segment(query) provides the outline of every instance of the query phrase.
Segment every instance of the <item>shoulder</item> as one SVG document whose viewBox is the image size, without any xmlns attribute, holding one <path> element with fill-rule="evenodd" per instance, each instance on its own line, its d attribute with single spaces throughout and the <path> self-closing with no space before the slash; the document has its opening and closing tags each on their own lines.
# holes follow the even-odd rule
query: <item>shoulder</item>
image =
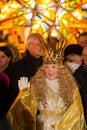
<svg viewBox="0 0 87 130">
<path fill-rule="evenodd" d="M 9 78 L 7 74 L 3 72 L 1 72 L 0 75 L 0 79 L 5 79 Z"/>
<path fill-rule="evenodd" d="M 9 78 L 7 74 L 3 72 L 1 73 L 0 74 L 0 83 L 5 84 L 8 86 L 9 86 Z"/>
<path fill-rule="evenodd" d="M 76 74 L 82 72 L 84 68 L 82 64 L 79 68 L 78 66 L 78 70 L 77 68 L 74 74 Z"/>
<path fill-rule="evenodd" d="M 16 62 L 11 65 L 11 69 L 20 67 L 21 66 L 25 63 L 25 58 L 22 58 L 22 59 Z"/>
<path fill-rule="evenodd" d="M 75 72 L 74 74 L 73 74 L 76 79 L 78 79 L 76 80 L 80 79 L 78 80 L 86 78 L 87 76 L 87 72 L 84 66 L 82 64 Z M 83 78 L 83 77 L 84 77 L 85 78 Z"/>
</svg>

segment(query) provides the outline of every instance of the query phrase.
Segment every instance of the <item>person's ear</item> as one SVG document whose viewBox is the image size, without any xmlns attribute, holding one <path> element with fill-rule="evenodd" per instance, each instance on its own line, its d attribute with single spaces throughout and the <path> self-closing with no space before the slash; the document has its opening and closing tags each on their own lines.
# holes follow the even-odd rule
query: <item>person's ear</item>
<svg viewBox="0 0 87 130">
<path fill-rule="evenodd" d="M 8 62 L 10 62 L 11 58 L 12 57 L 8 57 Z"/>
</svg>

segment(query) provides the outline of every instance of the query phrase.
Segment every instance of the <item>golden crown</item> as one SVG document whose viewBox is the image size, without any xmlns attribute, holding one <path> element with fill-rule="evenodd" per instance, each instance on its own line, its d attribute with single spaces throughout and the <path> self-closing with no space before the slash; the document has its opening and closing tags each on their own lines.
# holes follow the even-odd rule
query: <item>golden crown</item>
<svg viewBox="0 0 87 130">
<path fill-rule="evenodd" d="M 57 63 L 62 64 L 63 62 L 63 58 L 65 46 L 65 41 L 62 39 L 58 40 L 58 39 L 54 37 L 50 37 L 48 36 L 47 40 L 46 38 L 46 43 L 44 43 L 42 49 L 43 47 L 43 59 L 44 63 L 49 63 L 49 64 L 53 63 Z"/>
</svg>

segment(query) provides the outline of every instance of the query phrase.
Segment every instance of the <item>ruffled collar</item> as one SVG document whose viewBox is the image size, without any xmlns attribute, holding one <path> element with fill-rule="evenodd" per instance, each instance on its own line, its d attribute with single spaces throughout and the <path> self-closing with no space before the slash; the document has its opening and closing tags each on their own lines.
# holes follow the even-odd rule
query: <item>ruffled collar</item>
<svg viewBox="0 0 87 130">
<path fill-rule="evenodd" d="M 46 77 L 46 81 L 47 85 L 52 91 L 57 92 L 59 88 L 59 84 L 58 79 L 51 80 L 47 78 Z"/>
</svg>

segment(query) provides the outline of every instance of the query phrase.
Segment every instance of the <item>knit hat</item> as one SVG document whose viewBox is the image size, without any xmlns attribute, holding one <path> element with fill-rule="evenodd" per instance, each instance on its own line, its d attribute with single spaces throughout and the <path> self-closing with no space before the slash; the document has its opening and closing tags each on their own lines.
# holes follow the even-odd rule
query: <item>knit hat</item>
<svg viewBox="0 0 87 130">
<path fill-rule="evenodd" d="M 82 51 L 83 49 L 80 45 L 76 44 L 71 44 L 67 46 L 64 51 L 64 56 L 67 56 L 71 54 L 82 55 Z"/>
</svg>

